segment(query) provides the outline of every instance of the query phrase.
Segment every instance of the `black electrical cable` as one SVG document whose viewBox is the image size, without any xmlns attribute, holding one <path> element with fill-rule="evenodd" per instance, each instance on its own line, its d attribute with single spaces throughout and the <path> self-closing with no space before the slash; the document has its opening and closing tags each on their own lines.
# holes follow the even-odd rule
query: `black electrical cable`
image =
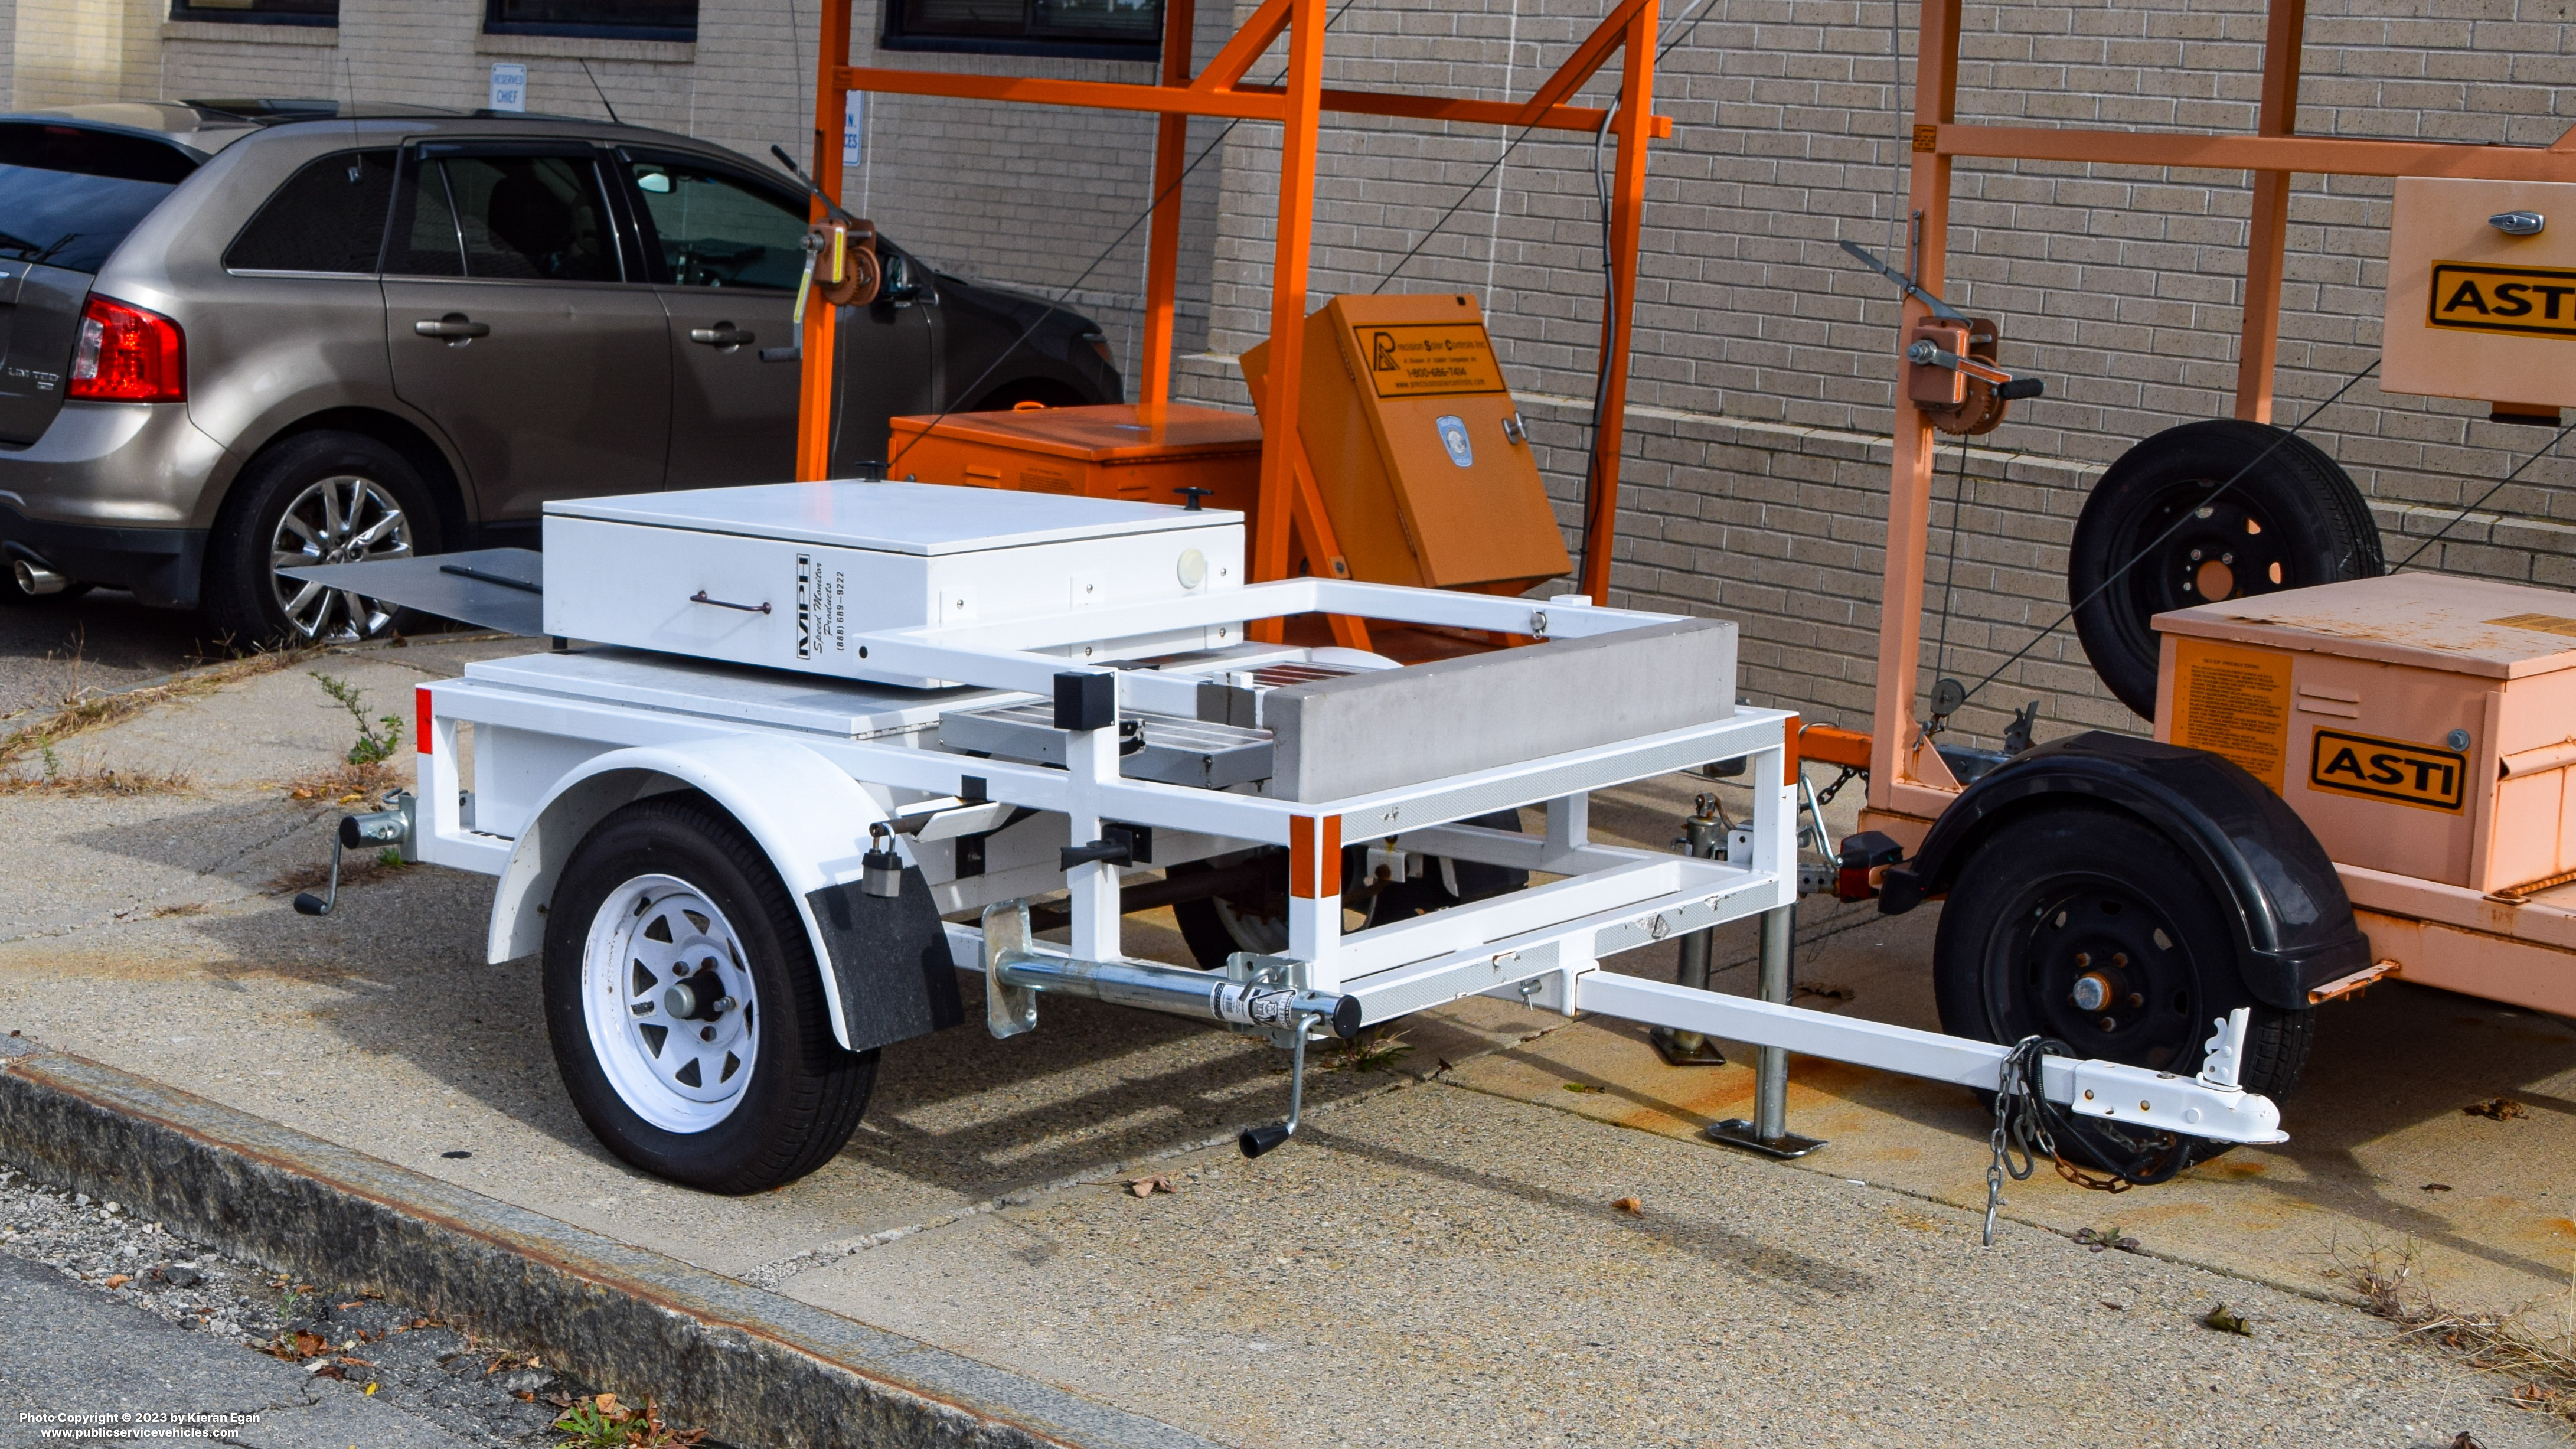
<svg viewBox="0 0 2576 1449">
<path fill-rule="evenodd" d="M 2395 573 L 2411 565 L 2417 557 L 2446 535 L 2451 529 L 2518 477 L 2529 467 L 2551 451 L 2572 431 L 2576 431 L 2576 422 L 2560 428 L 2547 443 L 2520 464 L 2473 502 L 2463 507 L 2437 531 L 2429 536 L 2388 572 Z"/>
</svg>

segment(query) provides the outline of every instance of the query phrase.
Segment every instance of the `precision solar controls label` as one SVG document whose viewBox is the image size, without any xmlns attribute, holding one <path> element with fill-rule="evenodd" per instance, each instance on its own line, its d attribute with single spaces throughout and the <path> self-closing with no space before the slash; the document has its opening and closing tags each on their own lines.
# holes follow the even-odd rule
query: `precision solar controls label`
<svg viewBox="0 0 2576 1449">
<path fill-rule="evenodd" d="M 2429 325 L 2439 328 L 2576 338 L 2576 270 L 2438 262 L 2432 267 Z"/>
<path fill-rule="evenodd" d="M 1502 392 L 1507 390 L 1484 328 L 1476 323 L 1362 325 L 1353 328 L 1370 382 L 1379 398 L 1423 397 Z"/>
<path fill-rule="evenodd" d="M 2466 755 L 2443 748 L 2319 728 L 2315 735 L 2309 783 L 2312 788 L 2454 813 L 2462 808 L 2467 770 Z"/>
</svg>

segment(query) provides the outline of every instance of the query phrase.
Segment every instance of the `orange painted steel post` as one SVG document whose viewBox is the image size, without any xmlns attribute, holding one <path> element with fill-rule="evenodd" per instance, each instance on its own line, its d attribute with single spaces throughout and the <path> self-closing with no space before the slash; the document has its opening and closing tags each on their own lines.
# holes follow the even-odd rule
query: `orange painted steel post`
<svg viewBox="0 0 2576 1449">
<path fill-rule="evenodd" d="M 1902 373 L 1903 361 L 1892 357 L 1895 405 L 1889 524 L 1886 538 L 1868 802 L 1874 809 L 1902 811 L 1899 786 L 1910 782 L 1916 731 L 1914 712 L 1935 441 L 1931 420 L 1909 401 Z M 1938 296 L 1945 278 L 1946 226 L 1952 161 L 1935 149 L 1935 129 L 1955 116 L 1960 0 L 1923 0 L 1908 211 L 1919 220 L 1919 234 L 1904 260 L 1923 289 Z M 1901 337 L 1930 311 L 1910 296 L 1903 302 Z"/>
<path fill-rule="evenodd" d="M 809 294 L 802 333 L 798 431 L 795 476 L 801 482 L 830 477 L 829 443 L 832 428 L 837 309 Z M 845 123 L 846 93 L 842 79 L 850 45 L 850 0 L 824 0 L 819 28 L 814 120 L 810 172 L 820 189 L 837 201 L 841 194 L 841 138 Z M 809 205 L 809 219 L 818 222 L 826 217 L 820 202 Z"/>
<path fill-rule="evenodd" d="M 1293 433 L 1303 364 L 1304 316 L 1314 201 L 1325 11 L 1324 0 L 1292 0 L 1288 29 L 1290 54 L 1286 77 L 1268 380 L 1270 392 L 1265 414 Z M 1264 450 L 1255 524 L 1257 556 L 1252 567 L 1255 582 L 1286 578 L 1292 548 L 1291 523 L 1295 485 L 1293 449 L 1269 446 Z M 1280 636 L 1280 621 L 1264 619 L 1252 628 L 1272 643 Z"/>
<path fill-rule="evenodd" d="M 2280 323 L 2280 302 L 2285 262 L 2286 224 L 2291 173 L 2276 170 L 2254 172 L 2234 413 L 2237 418 L 2265 423 L 2271 420 Z M 2285 137 L 2295 132 L 2298 87 L 2302 66 L 2305 0 L 2271 0 L 2257 128 L 2258 135 Z"/>
<path fill-rule="evenodd" d="M 1621 98 L 1613 128 L 1618 138 L 1609 245 L 1614 263 L 1612 294 L 1603 319 L 1601 347 L 1606 360 L 1597 415 L 1600 423 L 1593 441 L 1593 487 L 1586 518 L 1580 589 L 1599 603 L 1608 603 L 1614 549 L 1639 247 L 1652 120 L 1654 50 L 1659 11 L 1656 0 L 1646 0 L 1630 15 L 1625 29 Z"/>
<path fill-rule="evenodd" d="M 1151 184 L 1152 216 L 1149 230 L 1147 280 L 1137 395 L 1139 422 L 1159 423 L 1168 404 L 1174 353 L 1175 315 L 1182 207 L 1181 180 L 1187 166 L 1188 116 L 1176 112 L 1159 116 Z M 1194 0 L 1167 0 L 1161 77 L 1164 87 L 1185 88 L 1190 84 L 1194 27 Z"/>
</svg>

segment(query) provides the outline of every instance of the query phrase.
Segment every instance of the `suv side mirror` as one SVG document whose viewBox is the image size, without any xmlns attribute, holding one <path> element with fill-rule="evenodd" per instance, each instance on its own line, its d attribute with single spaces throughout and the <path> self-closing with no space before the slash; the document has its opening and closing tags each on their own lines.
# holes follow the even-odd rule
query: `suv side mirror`
<svg viewBox="0 0 2576 1449">
<path fill-rule="evenodd" d="M 886 250 L 882 256 L 885 277 L 877 299 L 899 305 L 911 303 L 918 298 L 921 288 L 908 257 L 898 251 Z"/>
</svg>

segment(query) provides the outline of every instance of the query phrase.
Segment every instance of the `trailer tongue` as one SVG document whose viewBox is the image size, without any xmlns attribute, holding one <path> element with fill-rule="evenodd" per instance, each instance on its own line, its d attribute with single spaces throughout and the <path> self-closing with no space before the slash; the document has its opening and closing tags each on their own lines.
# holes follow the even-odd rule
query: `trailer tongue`
<svg viewBox="0 0 2576 1449">
<path fill-rule="evenodd" d="M 588 645 L 481 663 L 421 690 L 419 795 L 402 846 L 421 860 L 498 877 L 488 954 L 496 963 L 542 950 L 554 1046 L 577 1107 L 611 1150 L 648 1170 L 718 1192 L 773 1187 L 827 1160 L 857 1122 L 878 1047 L 965 1021 L 960 973 L 982 978 L 987 1030 L 1004 1037 L 1036 1028 L 1048 993 L 1116 1001 L 1263 1035 L 1298 1058 L 1288 1120 L 1246 1133 L 1246 1151 L 1268 1151 L 1295 1130 L 1304 1046 L 1479 993 L 1570 1016 L 1583 1011 L 2020 1095 L 2180 1162 L 2192 1144 L 2283 1141 L 2275 1106 L 2236 1082 L 2243 1016 L 2217 1022 L 2207 1067 L 2190 1077 L 1917 1031 L 1604 971 L 1616 954 L 1757 915 L 1784 996 L 1788 914 L 1797 893 L 1795 714 L 1737 705 L 1732 624 L 1594 606 L 1316 579 L 1245 584 L 1240 515 L 1225 511 L 892 483 L 826 483 L 583 500 L 548 507 L 541 628 Z M 1748 766 L 1755 805 L 1732 847 L 1716 858 L 1620 848 L 1590 838 L 1591 791 L 1732 760 Z M 1218 893 L 1233 949 L 1201 971 L 1131 958 L 1121 946 L 1122 880 L 1169 903 L 1195 880 Z M 1533 641 L 1414 667 L 1361 652 L 1255 642 L 1268 622 L 1320 613 Z M 1460 884 L 1510 871 L 1555 878 L 1493 895 Z M 1038 939 L 1032 902 L 1060 909 L 1069 940 Z M 1497 828 L 1497 813 L 1543 808 L 1544 834 Z M 407 578 L 329 581 L 400 600 Z M 514 567 L 508 585 L 441 573 L 436 586 L 526 590 Z"/>
</svg>

